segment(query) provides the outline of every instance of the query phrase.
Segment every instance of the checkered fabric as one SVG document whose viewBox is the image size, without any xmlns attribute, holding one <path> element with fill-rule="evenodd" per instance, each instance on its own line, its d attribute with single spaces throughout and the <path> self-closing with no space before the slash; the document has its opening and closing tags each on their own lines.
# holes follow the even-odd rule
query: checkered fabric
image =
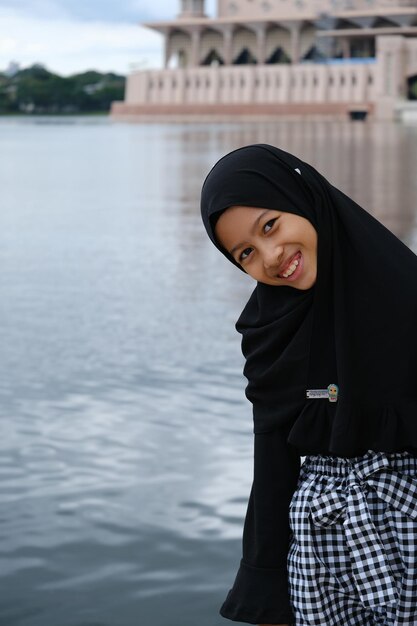
<svg viewBox="0 0 417 626">
<path fill-rule="evenodd" d="M 295 626 L 382 626 L 417 625 L 417 458 L 407 452 L 386 453 L 369 450 L 362 456 L 350 458 L 316 455 L 307 455 L 301 467 L 297 486 L 289 507 L 291 535 L 288 556 L 288 576 L 290 597 L 296 619 Z"/>
</svg>

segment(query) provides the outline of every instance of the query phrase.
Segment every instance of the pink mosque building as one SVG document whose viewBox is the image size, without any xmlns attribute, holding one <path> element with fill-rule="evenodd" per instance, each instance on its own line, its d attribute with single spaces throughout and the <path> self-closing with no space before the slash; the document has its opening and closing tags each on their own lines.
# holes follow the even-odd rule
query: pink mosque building
<svg viewBox="0 0 417 626">
<path fill-rule="evenodd" d="M 379 119 L 394 118 L 398 109 L 417 97 L 417 0 L 217 0 L 217 17 L 209 18 L 205 13 L 204 0 L 182 0 L 180 14 L 173 20 L 144 24 L 164 36 L 164 69 L 134 71 L 127 78 L 125 101 L 112 104 L 112 117 L 129 120 L 157 118 L 174 119 L 205 119 L 306 114 L 345 115 L 353 110 L 364 110 Z"/>
</svg>

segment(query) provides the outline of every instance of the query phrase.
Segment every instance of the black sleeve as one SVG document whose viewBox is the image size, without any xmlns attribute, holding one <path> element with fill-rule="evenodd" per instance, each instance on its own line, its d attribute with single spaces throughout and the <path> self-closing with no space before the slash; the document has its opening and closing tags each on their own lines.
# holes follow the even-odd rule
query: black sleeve
<svg viewBox="0 0 417 626">
<path fill-rule="evenodd" d="M 234 583 L 220 609 L 220 615 L 231 620 L 256 624 L 289 624 L 295 621 L 289 600 L 287 566 L 287 559 L 291 530 L 289 524 L 289 505 L 297 484 L 300 467 L 300 456 L 294 447 L 287 443 L 288 433 L 281 428 L 270 432 L 254 434 L 254 475 L 243 530 L 243 554 Z"/>
</svg>

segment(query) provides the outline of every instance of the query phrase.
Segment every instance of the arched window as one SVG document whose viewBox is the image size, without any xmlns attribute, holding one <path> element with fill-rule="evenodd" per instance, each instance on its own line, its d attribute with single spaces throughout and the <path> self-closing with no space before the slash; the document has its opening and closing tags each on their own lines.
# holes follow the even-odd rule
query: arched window
<svg viewBox="0 0 417 626">
<path fill-rule="evenodd" d="M 233 64 L 237 65 L 241 65 L 256 64 L 257 62 L 256 58 L 254 56 L 248 48 L 244 48 L 236 57 L 233 62 Z"/>
<path fill-rule="evenodd" d="M 289 64 L 291 61 L 291 59 L 281 47 L 277 47 L 267 59 L 266 62 L 268 64 Z"/>
<path fill-rule="evenodd" d="M 224 61 L 222 57 L 220 55 L 217 50 L 211 49 L 210 51 L 205 58 L 202 63 L 203 66 L 213 66 L 224 65 Z"/>
<path fill-rule="evenodd" d="M 417 74 L 416 74 L 407 78 L 407 99 L 412 100 L 417 100 Z"/>
<path fill-rule="evenodd" d="M 172 55 L 169 60 L 168 67 L 172 69 L 181 68 L 187 67 L 188 60 L 187 51 L 184 49 L 179 49 Z"/>
<path fill-rule="evenodd" d="M 186 67 L 187 65 L 187 54 L 185 50 L 184 49 L 180 49 L 178 52 L 178 67 Z"/>
<path fill-rule="evenodd" d="M 309 48 L 309 49 L 303 56 L 301 60 L 302 61 L 310 61 L 317 62 L 321 61 L 326 58 L 322 51 L 314 45 Z"/>
</svg>

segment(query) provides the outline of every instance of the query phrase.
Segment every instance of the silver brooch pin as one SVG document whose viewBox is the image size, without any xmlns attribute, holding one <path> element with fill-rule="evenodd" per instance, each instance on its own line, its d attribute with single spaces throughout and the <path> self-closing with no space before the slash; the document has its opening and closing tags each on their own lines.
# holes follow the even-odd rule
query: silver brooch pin
<svg viewBox="0 0 417 626">
<path fill-rule="evenodd" d="M 331 402 L 336 402 L 338 398 L 338 394 L 339 390 L 337 385 L 332 383 L 328 385 L 327 389 L 310 389 L 306 390 L 306 397 L 310 399 L 316 399 L 327 398 Z"/>
</svg>

